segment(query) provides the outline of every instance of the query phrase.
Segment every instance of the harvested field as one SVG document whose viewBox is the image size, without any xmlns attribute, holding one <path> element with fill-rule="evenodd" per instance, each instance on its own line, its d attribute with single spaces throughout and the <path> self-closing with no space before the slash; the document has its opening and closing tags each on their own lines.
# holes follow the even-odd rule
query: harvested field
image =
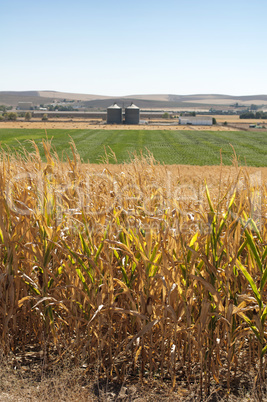
<svg viewBox="0 0 267 402">
<path fill-rule="evenodd" d="M 258 124 L 262 124 L 267 123 L 266 120 L 262 119 L 240 119 L 239 116 L 235 115 L 215 115 L 216 121 L 219 123 L 224 123 L 226 120 L 229 124 L 234 123 L 238 124 L 242 123 L 247 124 L 253 124 L 251 123 Z"/>
<path fill-rule="evenodd" d="M 133 125 L 129 126 L 125 125 L 117 125 L 93 124 L 89 120 L 88 122 L 76 120 L 74 121 L 68 121 L 70 122 L 62 121 L 45 122 L 39 121 L 31 121 L 29 122 L 23 121 L 7 122 L 9 121 L 0 122 L 0 129 L 8 128 L 9 129 L 15 129 L 19 128 L 28 129 L 63 129 L 67 130 L 74 129 L 93 129 L 116 130 L 159 130 L 163 129 L 168 130 L 188 130 L 188 126 L 182 126 L 178 125 L 174 126 L 164 126 L 157 124 L 141 125 Z M 211 131 L 232 131 L 235 129 L 229 127 L 219 126 L 211 126 L 206 128 Z M 199 131 L 203 130 L 203 126 L 190 126 L 190 129 L 199 130 Z"/>
</svg>

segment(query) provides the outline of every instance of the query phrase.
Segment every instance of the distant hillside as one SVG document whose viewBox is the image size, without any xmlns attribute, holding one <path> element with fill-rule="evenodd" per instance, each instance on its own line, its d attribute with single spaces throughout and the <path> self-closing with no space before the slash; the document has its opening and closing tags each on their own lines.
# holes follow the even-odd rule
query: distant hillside
<svg viewBox="0 0 267 402">
<path fill-rule="evenodd" d="M 239 104 L 237 105 L 247 107 L 252 104 L 261 105 L 267 105 L 267 95 L 234 96 L 219 94 L 200 94 L 186 95 L 164 94 L 132 95 L 117 97 L 89 94 L 84 94 L 50 91 L 2 91 L 0 94 L 0 104 L 9 105 L 14 107 L 18 106 L 18 102 L 32 102 L 34 107 L 43 104 L 48 104 L 54 101 L 62 102 L 62 100 L 80 102 L 79 104 L 89 109 L 104 109 L 116 102 L 122 106 L 127 106 L 132 102 L 136 103 L 140 108 L 147 109 L 154 109 L 197 108 L 206 109 L 212 107 L 218 108 L 219 107 L 227 109 L 232 105 Z"/>
<path fill-rule="evenodd" d="M 72 100 L 89 101 L 97 99 L 106 99 L 111 97 L 105 96 L 88 94 L 70 93 L 65 92 L 49 91 L 39 91 L 39 96 L 49 98 L 57 99 L 61 100 L 65 99 L 68 100 Z"/>
<path fill-rule="evenodd" d="M 192 103 L 187 102 L 175 101 L 148 100 L 143 98 L 131 97 L 123 97 L 119 98 L 102 99 L 83 102 L 83 105 L 87 108 L 94 108 L 105 109 L 111 105 L 116 102 L 119 106 L 124 107 L 129 106 L 132 102 L 142 109 L 158 109 L 163 110 L 161 109 L 184 108 L 190 108 L 195 107 L 208 108 L 212 107 L 212 104 L 202 104 L 200 105 Z"/>
<path fill-rule="evenodd" d="M 0 104 L 8 105 L 16 107 L 18 104 L 18 102 L 32 102 L 33 106 L 37 106 L 41 104 L 46 104 L 51 103 L 54 101 L 61 101 L 64 99 L 68 100 L 72 100 L 89 101 L 95 99 L 105 99 L 109 97 L 94 95 L 79 94 L 71 93 L 67 93 L 52 91 L 20 91 L 22 92 L 16 91 L 0 91 Z"/>
<path fill-rule="evenodd" d="M 0 104 L 2 104 L 15 107 L 18 105 L 18 102 L 32 102 L 34 107 L 44 103 L 48 103 L 52 102 L 54 98 L 48 98 L 40 96 L 38 91 L 29 91 L 17 92 L 13 92 L 9 91 L 11 92 L 0 92 Z"/>
</svg>

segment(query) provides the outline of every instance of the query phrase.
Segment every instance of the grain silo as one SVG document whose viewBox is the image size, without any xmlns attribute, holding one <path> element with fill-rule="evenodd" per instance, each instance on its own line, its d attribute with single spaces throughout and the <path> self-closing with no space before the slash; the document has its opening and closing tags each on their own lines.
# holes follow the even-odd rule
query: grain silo
<svg viewBox="0 0 267 402">
<path fill-rule="evenodd" d="M 120 107 L 115 103 L 113 105 L 107 108 L 107 123 L 110 124 L 121 124 L 122 122 L 122 108 Z"/>
<path fill-rule="evenodd" d="M 139 124 L 140 118 L 140 110 L 137 106 L 132 103 L 131 105 L 125 108 L 125 124 Z"/>
</svg>

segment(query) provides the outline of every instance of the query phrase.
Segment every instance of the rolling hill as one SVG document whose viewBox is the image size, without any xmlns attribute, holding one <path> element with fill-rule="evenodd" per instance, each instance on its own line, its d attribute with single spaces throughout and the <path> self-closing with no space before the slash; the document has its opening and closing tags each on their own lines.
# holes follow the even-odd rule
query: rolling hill
<svg viewBox="0 0 267 402">
<path fill-rule="evenodd" d="M 267 106 L 267 95 L 234 96 L 219 94 L 204 94 L 186 95 L 164 94 L 142 94 L 122 96 L 116 97 L 100 95 L 72 93 L 52 91 L 0 91 L 0 104 L 16 107 L 19 102 L 32 102 L 34 106 L 52 103 L 53 101 L 60 102 L 64 100 L 78 102 L 82 106 L 89 109 L 104 109 L 115 102 L 123 106 L 126 106 L 133 102 L 137 103 L 140 108 L 145 109 L 197 108 L 202 109 L 206 108 L 215 107 L 228 108 L 236 103 L 240 106 L 248 107 L 252 104 Z"/>
</svg>

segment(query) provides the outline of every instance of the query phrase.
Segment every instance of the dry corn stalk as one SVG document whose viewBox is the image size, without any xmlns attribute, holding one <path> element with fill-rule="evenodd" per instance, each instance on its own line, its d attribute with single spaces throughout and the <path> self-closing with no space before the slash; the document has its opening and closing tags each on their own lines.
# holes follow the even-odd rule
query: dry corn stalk
<svg viewBox="0 0 267 402">
<path fill-rule="evenodd" d="M 25 350 L 30 345 L 38 345 L 43 350 L 55 344 L 60 356 L 68 347 L 78 356 L 86 353 L 89 366 L 99 363 L 99 372 L 109 376 L 117 375 L 122 381 L 126 371 L 145 376 L 152 375 L 171 378 L 174 387 L 182 372 L 189 385 L 193 381 L 199 381 L 201 396 L 204 389 L 208 393 L 212 379 L 219 383 L 224 381 L 224 369 L 228 373 L 226 381 L 230 392 L 232 378 L 241 363 L 251 364 L 251 335 L 257 344 L 256 364 L 259 395 L 265 376 L 267 343 L 266 334 L 267 228 L 263 221 L 267 211 L 265 200 L 266 186 L 256 187 L 249 180 L 246 172 L 236 168 L 235 177 L 220 178 L 217 184 L 218 190 L 209 191 L 209 183 L 190 181 L 181 177 L 171 177 L 166 168 L 157 165 L 151 155 L 149 160 L 137 157 L 121 171 L 114 172 L 109 164 L 99 169 L 82 165 L 72 143 L 73 159 L 64 164 L 51 150 L 51 144 L 44 143 L 46 162 L 42 162 L 36 144 L 34 153 L 21 157 L 2 152 L 0 167 L 0 326 L 2 347 L 6 352 L 11 348 L 14 353 Z M 255 190 L 262 195 L 255 222 Z"/>
</svg>

